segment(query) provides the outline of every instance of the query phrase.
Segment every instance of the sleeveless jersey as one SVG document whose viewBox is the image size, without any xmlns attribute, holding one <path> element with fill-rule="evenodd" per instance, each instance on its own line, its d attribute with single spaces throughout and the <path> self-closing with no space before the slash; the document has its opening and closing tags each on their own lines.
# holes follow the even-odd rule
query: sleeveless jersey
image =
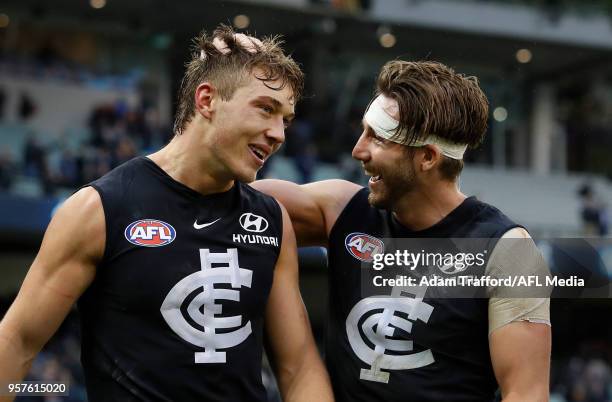
<svg viewBox="0 0 612 402">
<path fill-rule="evenodd" d="M 368 202 L 368 189 L 364 188 L 357 193 L 346 206 L 331 231 L 328 250 L 329 266 L 330 317 L 326 337 L 326 360 L 337 402 L 375 401 L 397 402 L 450 401 L 490 402 L 494 397 L 497 386 L 490 360 L 488 341 L 488 298 L 436 298 L 437 289 L 429 287 L 410 294 L 411 290 L 394 295 L 368 294 L 363 285 L 364 272 L 372 272 L 372 265 L 359 260 L 356 256 L 361 256 L 355 248 L 364 244 L 350 240 L 355 238 L 381 246 L 384 238 L 472 238 L 491 252 L 497 239 L 516 225 L 498 210 L 472 197 L 468 198 L 441 221 L 426 230 L 411 231 L 399 224 L 391 212 L 371 207 Z M 471 273 L 477 276 L 485 274 L 483 267 Z"/>
<path fill-rule="evenodd" d="M 101 196 L 106 222 L 106 245 L 102 262 L 98 265 L 95 280 L 78 302 L 82 331 L 82 358 L 89 401 L 130 401 L 134 400 L 177 401 L 266 401 L 266 395 L 261 376 L 263 317 L 282 240 L 282 216 L 280 208 L 274 199 L 238 182 L 229 191 L 205 196 L 175 181 L 151 160 L 141 157 L 130 161 L 90 184 Z"/>
</svg>

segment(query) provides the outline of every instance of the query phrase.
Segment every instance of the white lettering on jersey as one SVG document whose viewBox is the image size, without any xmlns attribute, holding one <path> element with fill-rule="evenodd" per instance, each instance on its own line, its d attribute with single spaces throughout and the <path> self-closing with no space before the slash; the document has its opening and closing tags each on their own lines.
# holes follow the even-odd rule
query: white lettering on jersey
<svg viewBox="0 0 612 402">
<path fill-rule="evenodd" d="M 274 246 L 279 247 L 278 238 L 273 236 L 252 235 L 238 234 L 233 234 L 232 239 L 234 243 L 257 244 L 273 245 Z"/>
<path fill-rule="evenodd" d="M 169 240 L 172 238 L 167 228 L 154 226 L 149 226 L 145 227 L 139 226 L 134 229 L 134 230 L 131 236 L 130 235 L 131 240 L 141 239 L 144 240 L 152 240 L 158 233 L 161 240 Z"/>
<path fill-rule="evenodd" d="M 351 241 L 348 245 L 350 247 L 355 247 L 358 251 L 362 253 L 370 251 L 372 255 L 381 253 L 380 247 L 376 244 L 371 242 L 366 242 L 363 238 L 357 237 Z"/>
</svg>

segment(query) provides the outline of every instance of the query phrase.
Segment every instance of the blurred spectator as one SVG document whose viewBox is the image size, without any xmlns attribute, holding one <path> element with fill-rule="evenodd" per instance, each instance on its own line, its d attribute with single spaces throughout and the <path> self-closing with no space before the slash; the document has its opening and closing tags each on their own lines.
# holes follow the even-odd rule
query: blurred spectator
<svg viewBox="0 0 612 402">
<path fill-rule="evenodd" d="M 119 137 L 119 139 L 116 147 L 114 151 L 113 161 L 112 164 L 112 168 L 116 167 L 124 163 L 137 156 L 137 151 L 136 146 L 134 142 L 130 137 L 126 136 Z"/>
<path fill-rule="evenodd" d="M 294 164 L 299 174 L 299 183 L 307 183 L 311 181 L 316 162 L 317 150 L 313 142 L 313 135 L 314 129 L 311 121 L 303 117 L 295 120 L 288 130 L 287 137 L 287 142 L 286 155 L 293 157 Z"/>
<path fill-rule="evenodd" d="M 0 150 L 0 190 L 6 191 L 10 189 L 12 185 L 15 173 L 15 163 L 13 159 L 12 155 L 9 149 L 4 148 Z"/>
<path fill-rule="evenodd" d="M 108 172 L 112 169 L 112 156 L 109 150 L 103 148 L 95 149 L 95 153 L 93 161 L 93 169 L 91 177 L 86 177 L 86 182 L 92 181 L 102 176 Z"/>
<path fill-rule="evenodd" d="M 92 134 L 91 145 L 95 147 L 102 147 L 106 145 L 103 133 L 104 129 L 113 125 L 116 123 L 117 119 L 115 112 L 112 105 L 104 104 L 94 109 L 91 114 L 89 120 L 89 124 Z"/>
<path fill-rule="evenodd" d="M 25 172 L 26 176 L 36 177 L 40 177 L 45 169 L 46 157 L 45 151 L 42 146 L 32 133 L 26 141 L 23 152 L 23 157 Z"/>
<path fill-rule="evenodd" d="M 56 179 L 57 184 L 66 187 L 78 187 L 81 183 L 80 184 L 81 175 L 79 171 L 80 169 L 80 164 L 77 158 L 70 149 L 64 149 L 61 156 L 59 163 L 59 169 L 58 176 Z"/>
<path fill-rule="evenodd" d="M 47 158 L 47 151 L 38 140 L 34 134 L 30 134 L 27 139 L 23 150 L 24 172 L 27 176 L 40 179 L 44 193 L 48 195 L 53 193 L 54 187 L 53 181 L 49 169 Z"/>
<path fill-rule="evenodd" d="M 147 125 L 145 119 L 145 115 L 139 110 L 130 110 L 125 114 L 126 127 L 126 131 L 134 138 L 138 140 L 141 148 L 145 149 L 149 149 L 152 144 L 152 131 Z"/>
<path fill-rule="evenodd" d="M 2 120 L 5 116 L 6 94 L 6 92 L 4 88 L 2 87 L 0 87 L 0 120 Z"/>
<path fill-rule="evenodd" d="M 168 127 L 165 127 L 162 121 L 159 110 L 154 106 L 146 106 L 143 113 L 146 127 L 149 133 L 150 142 L 147 146 L 147 141 L 143 141 L 142 148 L 145 151 L 154 151 L 160 148 L 162 145 L 167 143 L 173 135 L 172 129 Z"/>
<path fill-rule="evenodd" d="M 30 119 L 35 113 L 37 109 L 36 105 L 30 96 L 26 92 L 21 92 L 20 99 L 18 107 L 18 115 L 21 120 L 26 121 Z"/>
<path fill-rule="evenodd" d="M 339 143 L 346 144 L 342 150 L 343 156 L 340 161 L 340 166 L 343 178 L 354 183 L 363 183 L 363 180 L 367 177 L 363 173 L 363 169 L 361 164 L 355 162 L 351 155 L 352 153 L 352 148 L 356 143 L 361 135 L 363 130 L 362 122 L 363 112 L 358 109 L 353 109 L 349 115 L 349 124 L 339 130 L 341 142 Z"/>
<path fill-rule="evenodd" d="M 577 357 L 573 357 L 569 361 L 565 368 L 563 384 L 559 384 L 553 390 L 553 394 L 564 395 L 567 402 L 607 402 L 612 401 L 612 396 L 611 389 L 612 381 L 610 367 L 604 360 L 597 358 L 587 360 Z"/>
<path fill-rule="evenodd" d="M 602 359 L 595 359 L 587 362 L 585 369 L 584 377 L 587 399 L 591 401 L 610 401 L 612 396 L 609 388 L 611 380 L 610 375 L 610 368 Z"/>
<path fill-rule="evenodd" d="M 605 236 L 608 232 L 608 226 L 607 205 L 599 200 L 598 200 L 594 191 L 590 184 L 583 184 L 578 193 L 581 200 L 581 216 L 583 224 L 583 231 L 586 236 Z"/>
</svg>

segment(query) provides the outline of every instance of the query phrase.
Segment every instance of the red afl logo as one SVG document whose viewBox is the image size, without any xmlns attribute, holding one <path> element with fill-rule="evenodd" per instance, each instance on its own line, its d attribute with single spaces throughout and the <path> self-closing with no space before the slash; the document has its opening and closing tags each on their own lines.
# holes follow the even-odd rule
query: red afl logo
<svg viewBox="0 0 612 402">
<path fill-rule="evenodd" d="M 375 254 L 384 253 L 384 243 L 379 239 L 370 235 L 362 233 L 351 233 L 346 237 L 345 242 L 346 249 L 351 255 L 359 260 L 366 262 L 372 262 Z"/>
<path fill-rule="evenodd" d="M 170 244 L 176 237 L 176 230 L 169 224 L 162 221 L 151 219 L 144 219 L 131 223 L 125 230 L 125 237 L 130 243 L 141 246 L 148 247 L 158 247 Z"/>
</svg>

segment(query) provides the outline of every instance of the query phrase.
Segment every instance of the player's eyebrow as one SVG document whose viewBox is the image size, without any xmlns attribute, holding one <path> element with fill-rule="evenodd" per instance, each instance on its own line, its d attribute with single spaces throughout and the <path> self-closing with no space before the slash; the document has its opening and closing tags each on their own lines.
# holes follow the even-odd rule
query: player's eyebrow
<svg viewBox="0 0 612 402">
<path fill-rule="evenodd" d="M 271 102 L 274 106 L 278 108 L 282 107 L 282 103 L 278 100 L 277 99 L 270 96 L 263 95 L 256 97 L 256 100 L 261 101 L 267 101 Z"/>
<path fill-rule="evenodd" d="M 283 104 L 278 100 L 270 96 L 262 95 L 263 96 L 258 96 L 255 100 L 255 101 L 259 101 L 270 102 L 273 104 L 274 108 L 278 110 L 283 108 Z M 286 120 L 287 119 L 292 121 L 295 116 L 294 112 L 285 116 Z"/>
</svg>

